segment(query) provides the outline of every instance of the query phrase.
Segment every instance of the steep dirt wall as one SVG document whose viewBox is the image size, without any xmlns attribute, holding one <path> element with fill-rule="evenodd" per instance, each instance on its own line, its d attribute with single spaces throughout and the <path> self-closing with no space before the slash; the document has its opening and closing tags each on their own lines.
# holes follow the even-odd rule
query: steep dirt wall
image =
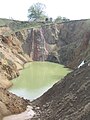
<svg viewBox="0 0 90 120">
<path fill-rule="evenodd" d="M 42 27 L 43 31 L 43 33 L 46 43 L 48 43 L 50 45 L 54 45 L 54 47 L 51 51 L 47 51 L 49 52 L 49 56 L 52 55 L 51 60 L 49 58 L 48 60 L 52 61 L 54 55 L 57 58 L 58 62 L 72 68 L 74 68 L 78 66 L 82 60 L 88 60 L 86 61 L 90 60 L 90 55 L 89 57 L 90 49 L 90 20 L 82 20 L 80 21 L 72 21 L 65 23 L 57 24 L 53 24 L 49 26 L 44 26 Z"/>
<path fill-rule="evenodd" d="M 75 70 L 71 73 L 70 73 L 62 80 L 57 83 L 50 89 L 44 94 L 41 97 L 34 101 L 33 102 L 34 105 L 39 107 L 40 108 L 39 115 L 36 117 L 39 118 L 41 120 L 75 120 L 89 120 L 90 118 L 90 84 L 90 62 L 89 65 L 87 64 L 80 68 Z M 33 120 L 35 120 L 34 118 Z"/>
<path fill-rule="evenodd" d="M 20 98 L 15 95 L 12 94 L 6 91 L 8 90 L 2 88 L 7 88 L 11 86 L 12 84 L 10 80 L 12 80 L 14 78 L 19 76 L 19 70 L 22 69 L 23 69 L 24 64 L 29 61 L 31 61 L 30 57 L 24 52 L 22 48 L 22 43 L 23 45 L 24 40 L 26 40 L 27 36 L 27 31 L 24 31 L 16 33 L 6 35 L 2 34 L 3 33 L 5 32 L 5 28 L 4 27 L 2 33 L 0 33 L 1 34 L 0 37 L 0 120 L 2 120 L 3 117 L 8 115 L 15 114 L 19 113 L 25 110 L 28 103 L 28 101 L 23 99 L 24 98 Z M 1 28 L 0 30 L 2 30 Z M 7 32 L 7 29 L 6 30 Z"/>
<path fill-rule="evenodd" d="M 12 85 L 8 80 L 10 80 L 16 77 L 18 77 L 19 73 L 19 70 L 22 69 L 23 69 L 23 65 L 27 62 L 31 60 L 30 59 L 28 55 L 26 54 L 25 53 L 22 48 L 23 40 L 24 39 L 25 41 L 24 37 L 22 40 L 19 38 L 15 34 L 10 34 L 12 35 L 3 36 L 5 35 L 0 35 L 0 87 L 6 88 Z"/>
<path fill-rule="evenodd" d="M 3 120 L 1 118 L 3 118 L 3 116 L 11 115 L 12 114 L 16 114 L 22 112 L 26 110 L 26 106 L 30 104 L 31 103 L 27 100 L 22 99 L 24 98 L 17 97 L 17 96 L 13 94 L 8 92 L 8 91 L 5 90 L 7 89 L 0 88 L 0 116 L 0 120 Z"/>
</svg>

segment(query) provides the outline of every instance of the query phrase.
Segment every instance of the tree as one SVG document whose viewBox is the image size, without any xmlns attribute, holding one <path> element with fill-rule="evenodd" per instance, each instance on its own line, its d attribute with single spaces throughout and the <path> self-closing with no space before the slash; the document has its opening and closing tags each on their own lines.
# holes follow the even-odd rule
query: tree
<svg viewBox="0 0 90 120">
<path fill-rule="evenodd" d="M 55 20 L 55 22 L 63 22 L 62 19 L 61 15 L 60 17 L 59 15 Z"/>
<path fill-rule="evenodd" d="M 44 11 L 45 7 L 45 5 L 41 3 L 35 3 L 37 4 L 33 4 L 28 10 L 28 15 L 29 13 L 28 17 L 30 19 L 28 20 L 33 19 L 34 21 L 44 19 L 46 16 Z"/>
<path fill-rule="evenodd" d="M 55 19 L 55 22 L 65 22 L 70 21 L 68 18 L 59 16 Z"/>
<path fill-rule="evenodd" d="M 63 22 L 67 22 L 71 20 L 65 17 L 62 17 Z"/>
</svg>

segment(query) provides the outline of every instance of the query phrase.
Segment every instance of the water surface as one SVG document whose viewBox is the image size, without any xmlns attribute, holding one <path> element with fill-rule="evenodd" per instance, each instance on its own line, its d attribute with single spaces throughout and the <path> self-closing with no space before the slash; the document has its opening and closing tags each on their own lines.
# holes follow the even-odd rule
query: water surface
<svg viewBox="0 0 90 120">
<path fill-rule="evenodd" d="M 21 71 L 20 72 L 20 76 L 16 78 L 13 81 L 12 79 L 13 85 L 9 90 L 10 91 L 13 93 L 14 93 L 19 96 L 24 97 L 24 98 L 32 100 L 38 98 L 40 96 L 50 88 L 58 81 L 62 78 L 68 73 L 71 71 L 67 68 L 64 68 L 64 66 L 59 64 L 48 62 L 33 62 L 26 64 L 24 69 Z"/>
</svg>

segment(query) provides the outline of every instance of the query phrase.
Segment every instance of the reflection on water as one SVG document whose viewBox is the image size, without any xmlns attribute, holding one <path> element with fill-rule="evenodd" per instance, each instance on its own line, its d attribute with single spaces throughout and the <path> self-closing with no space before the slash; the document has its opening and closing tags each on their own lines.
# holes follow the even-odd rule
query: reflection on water
<svg viewBox="0 0 90 120">
<path fill-rule="evenodd" d="M 25 69 L 20 72 L 20 76 L 12 81 L 14 85 L 8 90 L 12 92 L 13 93 L 14 93 L 19 96 L 24 97 L 24 98 L 32 100 L 37 98 L 47 91 L 49 88 L 59 80 L 65 76 L 66 74 L 70 72 L 71 71 L 67 68 L 64 68 L 64 66 L 59 64 L 48 62 L 32 62 L 30 63 L 29 63 L 25 65 Z"/>
</svg>

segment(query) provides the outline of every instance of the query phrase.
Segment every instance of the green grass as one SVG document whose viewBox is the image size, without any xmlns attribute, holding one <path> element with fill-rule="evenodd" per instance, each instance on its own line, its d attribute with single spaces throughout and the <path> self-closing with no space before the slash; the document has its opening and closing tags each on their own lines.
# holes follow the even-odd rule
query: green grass
<svg viewBox="0 0 90 120">
<path fill-rule="evenodd" d="M 12 20 L 8 19 L 0 18 L 0 27 L 4 26 L 8 26 L 11 21 L 12 23 Z"/>
<path fill-rule="evenodd" d="M 47 22 L 48 23 L 42 22 L 38 22 L 32 21 L 34 22 L 25 21 L 21 21 L 9 19 L 6 19 L 0 18 L 0 27 L 7 26 L 14 32 L 21 31 L 19 30 L 25 29 L 34 28 L 38 28 L 44 25 L 48 26 L 49 25 L 53 23 Z"/>
<path fill-rule="evenodd" d="M 44 23 L 40 22 L 34 22 L 24 21 L 20 21 L 16 20 L 6 19 L 0 18 L 0 27 L 7 26 L 8 26 L 14 31 L 15 31 L 26 28 L 37 27 L 39 27 Z"/>
<path fill-rule="evenodd" d="M 12 34 L 16 32 L 24 29 L 37 28 L 42 27 L 40 26 L 44 24 L 41 22 L 42 23 L 38 22 L 34 22 L 24 21 L 20 21 L 16 20 L 6 19 L 0 18 L 0 27 L 9 27 L 10 29 L 11 30 L 6 32 L 2 35 L 6 36 Z"/>
</svg>

